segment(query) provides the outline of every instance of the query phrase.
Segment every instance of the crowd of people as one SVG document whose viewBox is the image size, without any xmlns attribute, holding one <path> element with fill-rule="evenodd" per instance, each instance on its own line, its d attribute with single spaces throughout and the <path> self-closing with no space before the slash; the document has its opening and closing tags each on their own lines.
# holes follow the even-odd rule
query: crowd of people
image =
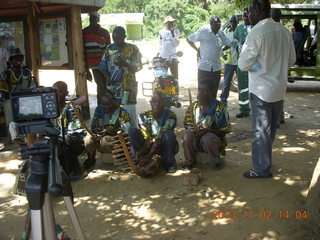
<svg viewBox="0 0 320 240">
<path fill-rule="evenodd" d="M 252 146 L 252 156 L 253 168 L 243 174 L 245 178 L 271 178 L 272 147 L 283 106 L 289 69 L 296 61 L 295 43 L 299 40 L 299 34 L 294 35 L 274 18 L 271 18 L 271 8 L 269 0 L 253 0 L 248 7 L 243 10 L 243 24 L 238 25 L 238 19 L 234 16 L 230 17 L 231 27 L 226 33 L 221 30 L 221 19 L 217 16 L 212 16 L 209 21 L 210 25 L 202 28 L 187 37 L 187 41 L 192 48 L 196 50 L 198 57 L 198 81 L 197 98 L 186 111 L 184 121 L 185 129 L 182 146 L 185 159 L 182 168 L 192 169 L 197 163 L 196 152 L 206 152 L 213 170 L 222 170 L 225 164 L 222 157 L 226 152 L 227 140 L 226 136 L 231 130 L 228 109 L 228 99 L 231 81 L 234 73 L 238 75 L 239 101 L 239 113 L 235 117 L 240 118 L 252 117 L 252 128 L 254 135 Z M 151 110 L 136 114 L 136 108 L 138 87 L 135 74 L 142 68 L 141 55 L 138 47 L 125 41 L 127 33 L 123 27 L 115 27 L 112 33 L 112 44 L 109 32 L 99 25 L 99 14 L 94 12 L 90 14 L 90 25 L 83 30 L 85 60 L 88 80 L 92 80 L 91 70 L 97 86 L 97 95 L 98 103 L 91 121 L 91 134 L 80 130 L 84 128 L 70 112 L 75 111 L 65 100 L 69 88 L 63 81 L 56 82 L 53 86 L 59 93 L 60 121 L 56 124 L 64 129 L 58 149 L 62 167 L 70 177 L 81 178 L 96 164 L 96 152 L 112 152 L 112 137 L 121 131 L 128 135 L 131 143 L 131 151 L 135 163 L 139 165 L 139 157 L 144 151 L 144 159 L 150 159 L 156 154 L 161 157 L 164 169 L 171 174 L 177 170 L 175 156 L 180 151 L 175 132 L 177 117 L 173 110 L 166 106 L 166 97 L 163 92 L 155 91 L 150 102 Z M 0 80 L 0 89 L 4 94 L 4 99 L 8 100 L 7 93 L 37 87 L 28 69 L 22 67 L 23 54 L 17 48 L 12 50 L 9 60 L 10 66 L 2 74 Z M 176 48 L 179 44 L 180 32 L 174 25 L 177 20 L 169 16 L 164 19 L 165 28 L 159 31 L 159 57 L 176 59 Z M 225 58 L 223 88 L 219 101 L 217 95 L 221 74 L 221 56 Z M 178 79 L 178 61 L 171 61 L 170 70 L 174 77 Z M 87 155 L 87 159 L 81 167 L 77 158 L 84 151 Z M 13 122 L 9 118 L 7 123 Z"/>
</svg>

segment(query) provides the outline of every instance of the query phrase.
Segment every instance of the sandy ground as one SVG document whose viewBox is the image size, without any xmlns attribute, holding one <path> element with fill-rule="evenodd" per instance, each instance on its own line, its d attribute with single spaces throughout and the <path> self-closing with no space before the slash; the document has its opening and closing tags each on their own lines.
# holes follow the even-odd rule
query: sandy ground
<svg viewBox="0 0 320 240">
<path fill-rule="evenodd" d="M 295 91 L 286 93 L 285 109 L 286 123 L 279 128 L 273 147 L 273 172 L 275 176 L 271 179 L 245 179 L 241 173 L 251 168 L 251 143 L 252 139 L 250 118 L 236 120 L 235 116 L 238 112 L 237 93 L 231 92 L 229 109 L 233 131 L 229 134 L 225 169 L 213 172 L 205 161 L 199 161 L 196 167 L 201 170 L 203 178 L 198 186 L 192 187 L 182 185 L 183 175 L 188 172 L 180 170 L 173 174 L 167 174 L 163 171 L 153 178 L 142 179 L 135 175 L 117 172 L 112 164 L 108 164 L 98 161 L 93 171 L 83 180 L 72 184 L 75 200 L 75 207 L 87 239 L 100 239 L 127 240 L 134 239 L 195 240 L 216 239 L 221 240 L 228 239 L 303 240 L 312 239 L 312 227 L 301 213 L 305 210 L 306 195 L 313 170 L 319 158 L 320 100 L 320 85 L 314 82 L 311 88 L 307 85 L 307 91 Z M 12 190 L 19 162 L 17 149 L 11 146 L 11 151 L 2 152 L 0 164 L 0 239 L 19 239 L 22 232 L 27 203 L 24 197 L 12 195 Z M 190 88 L 195 92 L 196 78 L 195 53 L 182 43 L 184 54 L 180 62 L 180 78 L 183 108 L 175 109 L 178 116 L 177 136 L 180 142 L 180 150 L 177 156 L 178 167 L 183 159 L 183 150 L 181 146 L 182 120 L 187 104 L 186 88 Z M 54 199 L 56 222 L 72 237 L 77 238 L 62 198 Z M 61 75 L 49 73 L 41 73 L 43 85 L 48 85 L 57 80 L 65 80 L 69 82 L 69 91 L 72 92 L 72 74 L 66 72 Z M 155 53 L 153 43 L 137 42 L 141 50 L 150 60 Z M 139 82 L 151 80 L 153 76 L 146 66 L 138 75 Z M 139 94 L 138 112 L 149 108 L 148 99 Z M 89 82 L 89 93 L 94 93 L 95 85 Z M 91 110 L 95 105 L 95 99 L 91 97 Z M 280 212 L 289 214 L 287 219 Z M 110 180 L 113 176 L 118 180 Z"/>
</svg>

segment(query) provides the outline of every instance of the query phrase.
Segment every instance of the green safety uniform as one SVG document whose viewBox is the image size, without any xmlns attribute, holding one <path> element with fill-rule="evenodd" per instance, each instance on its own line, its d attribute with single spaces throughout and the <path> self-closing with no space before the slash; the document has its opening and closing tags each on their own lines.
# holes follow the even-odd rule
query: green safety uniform
<svg viewBox="0 0 320 240">
<path fill-rule="evenodd" d="M 248 72 L 244 71 L 241 71 L 238 66 L 237 70 L 238 84 L 238 92 L 239 100 L 240 112 L 246 114 L 250 114 L 249 97 L 248 76 Z M 238 46 L 238 50 L 240 53 L 242 45 L 245 41 L 246 37 L 250 31 L 251 29 L 251 25 L 241 24 L 242 25 L 238 25 L 234 33 L 234 38 L 236 41 L 237 39 L 236 44 Z"/>
</svg>

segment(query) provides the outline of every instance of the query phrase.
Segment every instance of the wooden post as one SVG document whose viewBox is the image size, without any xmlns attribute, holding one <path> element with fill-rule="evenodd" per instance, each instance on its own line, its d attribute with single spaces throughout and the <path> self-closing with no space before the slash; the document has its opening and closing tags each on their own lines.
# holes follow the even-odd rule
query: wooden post
<svg viewBox="0 0 320 240">
<path fill-rule="evenodd" d="M 36 4 L 33 2 L 28 2 L 27 5 L 28 10 L 27 15 L 28 30 L 29 42 L 31 65 L 32 74 L 35 78 L 37 83 L 39 83 L 39 62 L 40 64 L 39 58 L 40 54 L 39 53 L 39 47 L 38 49 L 39 44 L 38 40 L 36 37 L 36 33 L 38 32 L 36 28 L 36 11 L 34 5 Z"/>
<path fill-rule="evenodd" d="M 320 81 L 320 50 L 319 52 L 320 46 L 320 33 L 319 35 L 320 27 L 320 14 L 318 15 L 317 16 L 318 23 L 317 26 L 317 31 L 316 29 L 317 35 L 317 50 L 316 61 L 316 65 L 315 76 L 316 80 Z"/>
<path fill-rule="evenodd" d="M 86 72 L 84 58 L 83 40 L 82 35 L 81 12 L 81 7 L 76 5 L 71 5 L 71 23 L 72 47 L 74 70 L 76 93 L 79 96 L 86 96 L 87 100 L 82 106 L 82 114 L 84 119 L 90 119 L 90 113 L 89 102 L 86 78 Z"/>
<path fill-rule="evenodd" d="M 38 33 L 37 29 L 36 28 L 37 24 L 36 23 L 36 11 L 35 4 L 37 3 L 32 2 L 28 2 L 27 5 L 28 10 L 27 15 L 28 31 L 29 41 L 29 45 L 31 64 L 30 68 L 31 67 L 33 78 L 34 76 L 37 83 L 38 85 L 39 83 L 39 62 L 40 64 L 39 58 L 40 54 L 39 53 L 39 47 L 38 49 L 39 43 L 37 36 L 36 38 L 36 33 Z M 36 134 L 27 134 L 26 139 L 26 141 L 29 147 L 35 142 L 37 141 Z"/>
</svg>

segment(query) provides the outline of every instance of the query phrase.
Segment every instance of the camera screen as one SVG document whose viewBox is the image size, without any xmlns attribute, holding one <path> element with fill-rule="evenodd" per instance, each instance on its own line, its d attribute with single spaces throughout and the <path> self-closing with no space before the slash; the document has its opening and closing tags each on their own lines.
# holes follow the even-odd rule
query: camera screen
<svg viewBox="0 0 320 240">
<path fill-rule="evenodd" d="M 39 116 L 42 117 L 43 115 L 42 99 L 41 96 L 32 96 L 30 97 L 23 97 L 19 98 L 19 115 L 24 118 L 27 119 L 33 119 L 39 117 Z"/>
</svg>

